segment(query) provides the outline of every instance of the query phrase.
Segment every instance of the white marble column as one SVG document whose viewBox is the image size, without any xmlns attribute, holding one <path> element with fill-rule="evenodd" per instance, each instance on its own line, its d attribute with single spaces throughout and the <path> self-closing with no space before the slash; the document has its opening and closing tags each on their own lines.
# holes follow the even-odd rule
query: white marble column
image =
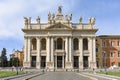
<svg viewBox="0 0 120 80">
<path fill-rule="evenodd" d="M 66 58 L 66 62 L 68 62 L 69 55 L 68 52 L 69 46 L 68 42 L 68 38 L 67 36 L 65 42 L 65 46 Z"/>
<path fill-rule="evenodd" d="M 40 50 L 41 46 L 40 48 L 41 44 L 40 43 L 40 39 L 41 38 L 37 37 L 37 57 L 36 55 L 37 59 L 36 64 L 36 68 L 40 69 L 40 52 L 41 48 Z"/>
<path fill-rule="evenodd" d="M 46 50 L 47 54 L 47 68 L 49 68 L 50 56 L 50 37 L 47 37 L 47 47 L 46 45 L 47 52 Z"/>
<path fill-rule="evenodd" d="M 28 61 L 27 60 L 27 37 L 25 37 L 24 40 L 24 62 Z"/>
<path fill-rule="evenodd" d="M 72 68 L 72 56 L 73 58 L 72 54 L 73 48 L 72 42 L 73 44 L 72 39 L 72 37 L 69 37 L 69 60 L 67 60 L 71 63 L 69 64 L 70 66 L 68 67 Z"/>
<path fill-rule="evenodd" d="M 92 66 L 92 61 L 93 57 L 92 48 L 93 48 L 92 43 L 92 38 L 90 36 L 88 39 L 88 48 L 89 52 L 88 63 L 88 67 L 91 68 Z"/>
<path fill-rule="evenodd" d="M 27 45 L 27 37 L 24 37 L 24 59 L 23 66 L 26 67 L 26 63 L 27 65 L 26 61 L 27 63 L 27 48 L 28 50 Z"/>
<path fill-rule="evenodd" d="M 64 54 L 62 57 L 62 67 L 64 70 Z"/>
<path fill-rule="evenodd" d="M 93 43 L 93 68 L 97 68 L 96 65 L 96 40 L 94 36 L 92 39 L 93 41 L 92 45 Z"/>
<path fill-rule="evenodd" d="M 54 54 L 53 56 L 54 50 L 54 41 L 52 36 L 51 38 L 51 62 L 54 62 Z"/>
<path fill-rule="evenodd" d="M 31 67 L 31 40 L 28 36 L 28 51 L 26 52 L 28 52 L 27 56 L 28 54 L 27 59 L 27 63 L 28 61 L 27 66 L 30 67 Z"/>
<path fill-rule="evenodd" d="M 50 48 L 51 46 L 51 51 L 50 54 L 51 52 L 50 58 L 51 56 L 51 63 L 50 61 L 51 65 L 51 69 L 53 72 L 54 68 L 54 40 L 52 36 L 51 39 L 51 43 Z"/>
<path fill-rule="evenodd" d="M 79 53 L 80 51 L 79 60 L 79 69 L 83 69 L 83 40 L 81 36 L 79 39 Z"/>
</svg>

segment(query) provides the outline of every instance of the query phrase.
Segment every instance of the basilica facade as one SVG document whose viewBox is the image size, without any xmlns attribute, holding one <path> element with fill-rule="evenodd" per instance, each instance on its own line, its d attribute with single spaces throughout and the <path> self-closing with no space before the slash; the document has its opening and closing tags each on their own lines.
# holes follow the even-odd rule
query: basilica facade
<svg viewBox="0 0 120 80">
<path fill-rule="evenodd" d="M 57 70 L 57 69 L 70 70 L 88 68 L 96 68 L 96 48 L 95 37 L 96 37 L 95 33 L 96 33 L 98 29 L 95 26 L 95 18 L 90 18 L 88 19 L 88 23 L 83 23 L 82 21 L 82 17 L 79 18 L 78 23 L 72 23 L 72 14 L 63 15 L 62 12 L 62 8 L 60 7 L 58 7 L 58 11 L 57 15 L 49 13 L 48 14 L 48 22 L 46 23 L 41 23 L 40 21 L 40 17 L 38 16 L 36 20 L 36 23 L 32 23 L 31 21 L 31 17 L 27 18 L 28 17 L 24 17 L 25 21 L 25 25 L 23 29 L 22 30 L 24 33 L 24 59 L 23 66 L 28 68 L 33 67 L 40 69 L 46 69 L 50 71 Z"/>
</svg>

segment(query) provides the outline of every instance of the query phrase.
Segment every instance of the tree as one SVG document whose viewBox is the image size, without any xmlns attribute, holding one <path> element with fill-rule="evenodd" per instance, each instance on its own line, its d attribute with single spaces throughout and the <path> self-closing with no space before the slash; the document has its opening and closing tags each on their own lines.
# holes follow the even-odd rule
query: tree
<svg viewBox="0 0 120 80">
<path fill-rule="evenodd" d="M 12 58 L 10 58 L 10 66 L 16 66 L 14 67 L 19 66 L 19 59 L 16 57 Z"/>
<path fill-rule="evenodd" d="M 8 62 L 6 54 L 6 48 L 3 48 L 3 49 L 1 53 L 0 59 L 1 65 L 1 67 L 7 67 L 7 62 Z"/>
</svg>

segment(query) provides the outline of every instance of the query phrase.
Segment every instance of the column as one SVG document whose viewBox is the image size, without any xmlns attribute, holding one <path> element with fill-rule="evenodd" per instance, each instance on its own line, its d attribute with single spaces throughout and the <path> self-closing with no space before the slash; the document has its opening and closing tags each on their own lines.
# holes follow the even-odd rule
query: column
<svg viewBox="0 0 120 80">
<path fill-rule="evenodd" d="M 32 39 L 28 38 L 28 52 L 27 56 L 28 54 L 27 59 L 27 63 L 28 61 L 27 66 L 30 67 L 31 67 L 31 54 L 30 56 L 31 52 L 31 40 Z"/>
<path fill-rule="evenodd" d="M 53 56 L 54 50 L 54 44 L 53 40 L 54 42 L 53 37 L 51 37 L 51 62 L 54 62 L 54 54 Z"/>
<path fill-rule="evenodd" d="M 50 56 L 50 37 L 47 37 L 47 47 L 46 45 L 47 52 L 46 50 L 47 54 L 47 68 L 49 68 Z"/>
<path fill-rule="evenodd" d="M 24 37 L 24 61 L 23 66 L 26 67 L 27 63 L 26 64 L 27 60 L 27 48 L 28 50 L 27 45 L 27 37 Z"/>
<path fill-rule="evenodd" d="M 66 62 L 68 62 L 69 55 L 68 52 L 68 47 L 69 49 L 68 45 L 69 46 L 68 42 L 68 38 L 67 36 L 65 42 L 65 46 L 66 58 Z"/>
<path fill-rule="evenodd" d="M 93 37 L 92 41 L 93 39 L 93 44 L 92 42 L 93 46 L 92 50 L 93 48 L 93 68 L 97 68 L 96 63 L 96 44 L 95 40 L 96 42 L 95 37 Z"/>
<path fill-rule="evenodd" d="M 36 58 L 37 56 L 36 64 L 36 68 L 40 69 L 40 45 L 41 47 L 40 43 L 40 39 L 41 38 L 37 37 L 37 54 Z"/>
<path fill-rule="evenodd" d="M 70 62 L 69 67 L 72 68 L 72 51 L 73 47 L 72 42 L 73 44 L 72 39 L 72 37 L 70 37 L 69 40 L 69 60 L 68 61 Z"/>
<path fill-rule="evenodd" d="M 79 53 L 80 51 L 79 60 L 79 69 L 83 69 L 83 40 L 81 36 L 79 39 Z"/>
<path fill-rule="evenodd" d="M 62 67 L 64 70 L 64 54 L 62 57 Z"/>
<path fill-rule="evenodd" d="M 88 61 L 89 63 L 88 67 L 91 68 L 92 66 L 92 61 L 93 57 L 92 48 L 93 48 L 92 43 L 92 38 L 90 36 L 88 39 L 88 44 L 89 56 Z"/>
<path fill-rule="evenodd" d="M 51 57 L 50 55 L 51 59 L 51 68 L 54 69 L 54 41 L 52 36 L 51 38 Z"/>
</svg>

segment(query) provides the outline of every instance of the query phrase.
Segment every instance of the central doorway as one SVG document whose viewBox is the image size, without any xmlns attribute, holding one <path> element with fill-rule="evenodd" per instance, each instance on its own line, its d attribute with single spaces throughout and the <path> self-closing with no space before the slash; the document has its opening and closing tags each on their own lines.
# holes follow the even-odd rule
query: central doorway
<svg viewBox="0 0 120 80">
<path fill-rule="evenodd" d="M 62 56 L 57 56 L 57 68 L 62 68 Z"/>
</svg>

